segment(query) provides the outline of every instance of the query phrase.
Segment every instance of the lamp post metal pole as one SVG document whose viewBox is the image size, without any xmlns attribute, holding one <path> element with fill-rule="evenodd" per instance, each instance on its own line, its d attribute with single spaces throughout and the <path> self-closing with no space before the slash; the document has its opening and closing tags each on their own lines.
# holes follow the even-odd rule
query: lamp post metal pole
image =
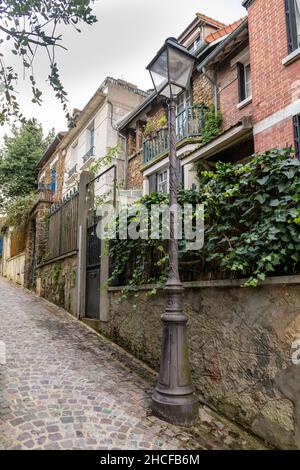
<svg viewBox="0 0 300 470">
<path fill-rule="evenodd" d="M 170 153 L 169 180 L 170 229 L 169 252 L 169 275 L 165 287 L 167 298 L 167 303 L 165 311 L 161 317 L 163 324 L 163 331 L 159 378 L 152 399 L 152 408 L 153 412 L 167 421 L 177 424 L 187 425 L 193 423 L 198 416 L 198 400 L 194 394 L 190 370 L 187 334 L 187 317 L 183 311 L 183 286 L 180 280 L 178 265 L 178 239 L 176 235 L 177 231 L 177 199 L 178 185 L 176 143 L 176 101 L 172 97 L 168 102 L 169 126 Z"/>
</svg>

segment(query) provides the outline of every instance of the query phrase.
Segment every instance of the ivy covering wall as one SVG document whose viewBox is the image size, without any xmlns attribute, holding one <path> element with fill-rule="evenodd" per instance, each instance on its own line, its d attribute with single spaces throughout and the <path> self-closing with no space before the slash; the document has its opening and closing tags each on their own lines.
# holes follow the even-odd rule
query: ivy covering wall
<svg viewBox="0 0 300 470">
<path fill-rule="evenodd" d="M 214 171 L 206 171 L 198 164 L 197 171 L 200 190 L 179 190 L 179 203 L 203 203 L 205 211 L 205 238 L 204 247 L 196 252 L 185 252 L 185 240 L 179 241 L 181 270 L 191 262 L 198 261 L 198 274 L 200 279 L 206 273 L 210 273 L 212 278 L 248 278 L 247 285 L 255 286 L 267 276 L 277 275 L 298 274 L 300 269 L 300 162 L 294 158 L 290 149 L 276 149 L 254 157 L 248 163 L 235 165 L 230 163 L 217 163 Z M 130 291 L 135 292 L 141 284 L 152 283 L 158 287 L 162 286 L 165 281 L 168 270 L 167 242 L 160 240 L 122 240 L 118 237 L 110 242 L 109 254 L 114 261 L 110 283 L 125 277 L 127 286 L 122 294 L 124 299 Z M 168 202 L 168 194 L 153 193 L 139 200 L 138 205 L 162 204 Z"/>
</svg>

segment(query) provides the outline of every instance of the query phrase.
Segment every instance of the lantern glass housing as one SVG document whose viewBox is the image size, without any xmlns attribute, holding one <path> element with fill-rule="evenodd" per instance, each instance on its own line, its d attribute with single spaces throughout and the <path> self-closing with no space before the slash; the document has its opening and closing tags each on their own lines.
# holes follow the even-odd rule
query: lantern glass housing
<svg viewBox="0 0 300 470">
<path fill-rule="evenodd" d="M 147 67 L 150 73 L 156 93 L 164 96 L 168 98 L 175 98 L 188 87 L 193 69 L 195 57 L 187 51 L 184 47 L 179 44 L 175 38 L 168 38 L 165 43 L 154 58 Z"/>
</svg>

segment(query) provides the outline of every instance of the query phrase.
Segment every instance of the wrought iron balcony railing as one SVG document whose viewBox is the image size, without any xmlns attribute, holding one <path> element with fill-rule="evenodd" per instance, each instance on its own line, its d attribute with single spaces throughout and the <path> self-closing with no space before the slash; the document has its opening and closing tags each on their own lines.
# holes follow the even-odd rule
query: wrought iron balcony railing
<svg viewBox="0 0 300 470">
<path fill-rule="evenodd" d="M 200 137 L 204 126 L 205 118 L 205 112 L 208 108 L 204 105 L 196 105 L 187 107 L 177 114 L 176 121 L 176 125 L 177 143 L 185 139 L 185 138 Z M 156 132 L 154 136 L 143 141 L 143 163 L 145 164 L 149 162 L 157 156 L 165 152 L 169 149 L 169 136 L 168 129 L 163 128 Z"/>
<path fill-rule="evenodd" d="M 68 174 L 68 178 L 70 178 L 76 174 L 77 170 L 77 164 L 76 164 L 69 170 Z"/>
<path fill-rule="evenodd" d="M 83 163 L 87 163 L 85 162 L 88 161 L 89 158 L 95 155 L 95 147 L 93 146 L 83 157 Z"/>
</svg>

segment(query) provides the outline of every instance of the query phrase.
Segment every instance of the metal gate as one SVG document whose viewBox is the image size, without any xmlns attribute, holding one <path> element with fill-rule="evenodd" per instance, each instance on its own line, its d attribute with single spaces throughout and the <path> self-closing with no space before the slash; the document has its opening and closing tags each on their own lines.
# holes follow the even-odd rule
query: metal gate
<svg viewBox="0 0 300 470">
<path fill-rule="evenodd" d="M 93 220 L 89 223 L 87 231 L 87 253 L 86 276 L 86 309 L 85 316 L 88 318 L 99 319 L 100 315 L 100 264 L 101 244 L 101 240 L 97 237 L 96 230 L 98 221 L 94 217 Z"/>
</svg>

